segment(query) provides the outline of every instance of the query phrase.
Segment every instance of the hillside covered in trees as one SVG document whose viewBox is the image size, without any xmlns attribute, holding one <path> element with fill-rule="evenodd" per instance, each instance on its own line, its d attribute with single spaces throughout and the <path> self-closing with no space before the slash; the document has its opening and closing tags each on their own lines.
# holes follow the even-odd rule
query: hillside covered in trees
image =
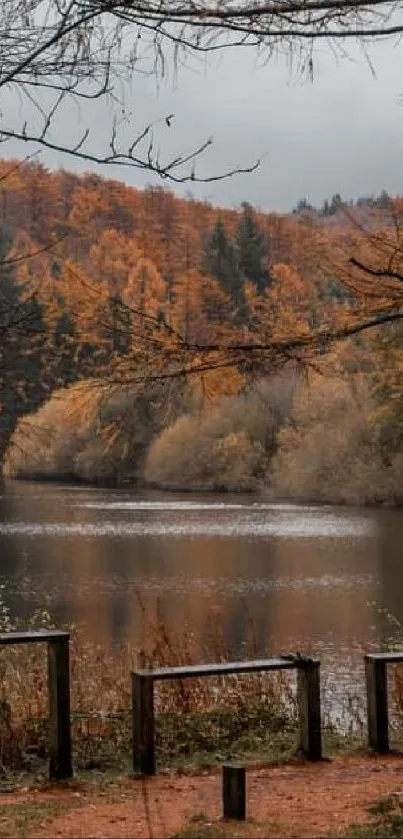
<svg viewBox="0 0 403 839">
<path fill-rule="evenodd" d="M 252 490 L 260 488 L 282 497 L 349 502 L 401 501 L 403 494 L 401 361 L 403 334 L 399 319 L 382 327 L 353 334 L 340 343 L 325 344 L 326 330 L 344 330 L 380 306 L 386 292 L 359 269 L 360 260 L 380 267 L 393 249 L 395 269 L 401 258 L 399 242 L 403 203 L 386 195 L 345 204 L 336 196 L 319 211 L 302 201 L 290 215 L 263 214 L 244 202 L 239 210 L 219 209 L 193 199 L 182 200 L 163 188 L 136 189 L 90 174 L 78 176 L 63 170 L 51 174 L 38 164 L 0 161 L 0 269 L 1 367 L 0 458 L 7 472 L 17 476 L 54 477 L 115 484 L 130 482 L 171 488 Z M 263 340 L 275 350 L 255 364 L 254 347 Z M 386 295 L 399 299 L 398 279 Z M 317 333 L 312 353 L 301 351 Z M 208 365 L 202 351 L 209 347 Z"/>
</svg>

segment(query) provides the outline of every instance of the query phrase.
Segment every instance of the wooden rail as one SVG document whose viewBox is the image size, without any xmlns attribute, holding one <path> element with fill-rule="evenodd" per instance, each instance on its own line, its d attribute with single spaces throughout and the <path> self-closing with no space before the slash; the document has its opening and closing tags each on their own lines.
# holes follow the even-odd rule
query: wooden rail
<svg viewBox="0 0 403 839">
<path fill-rule="evenodd" d="M 322 757 L 321 734 L 319 660 L 298 655 L 290 655 L 277 658 L 251 661 L 166 668 L 159 668 L 152 670 L 141 670 L 132 672 L 132 712 L 133 734 L 133 772 L 145 775 L 154 775 L 156 771 L 155 748 L 154 682 L 158 681 L 213 676 L 224 676 L 237 674 L 290 669 L 297 669 L 297 696 L 298 700 L 301 750 L 309 760 L 318 760 Z"/>
<path fill-rule="evenodd" d="M 320 661 L 310 657 L 290 654 L 275 658 L 247 661 L 172 667 L 133 671 L 131 675 L 132 684 L 133 768 L 135 773 L 154 775 L 156 771 L 155 747 L 154 682 L 159 681 L 234 675 L 292 669 L 297 671 L 297 697 L 299 718 L 300 749 L 309 760 L 320 760 L 322 755 L 320 696 Z M 49 748 L 50 752 L 49 773 L 51 780 L 72 777 L 70 713 L 70 680 L 69 647 L 70 633 L 58 630 L 33 630 L 21 632 L 0 633 L 0 646 L 37 643 L 46 643 L 48 652 L 49 724 Z M 385 753 L 389 751 L 387 672 L 387 664 L 403 663 L 403 652 L 368 653 L 364 657 L 365 663 L 369 746 L 376 752 Z M 226 782 L 232 787 L 236 773 L 229 773 Z M 241 783 L 242 779 L 240 774 L 236 781 Z"/>
<path fill-rule="evenodd" d="M 70 717 L 69 656 L 69 633 L 57 630 L 35 630 L 35 631 L 0 633 L 0 645 L 28 644 L 33 643 L 47 643 L 48 655 L 49 724 L 49 747 L 50 753 L 49 774 L 51 780 L 70 778 L 72 774 Z"/>
</svg>

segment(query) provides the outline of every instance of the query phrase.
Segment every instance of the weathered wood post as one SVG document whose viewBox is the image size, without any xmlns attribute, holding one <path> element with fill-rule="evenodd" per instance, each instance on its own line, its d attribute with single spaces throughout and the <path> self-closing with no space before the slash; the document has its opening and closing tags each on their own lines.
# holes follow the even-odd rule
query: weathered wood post
<svg viewBox="0 0 403 839">
<path fill-rule="evenodd" d="M 223 807 L 223 816 L 228 819 L 245 820 L 246 816 L 246 795 L 245 768 L 237 765 L 225 764 L 222 768 L 222 785 Z"/>
<path fill-rule="evenodd" d="M 365 655 L 365 664 L 367 699 L 368 739 L 369 746 L 379 753 L 387 753 L 389 749 L 388 722 L 388 701 L 387 690 L 386 661 L 371 655 Z"/>
<path fill-rule="evenodd" d="M 320 691 L 320 661 L 308 657 L 296 656 L 295 661 L 298 668 L 297 673 L 297 692 L 300 732 L 300 748 L 309 760 L 320 760 L 322 756 Z"/>
<path fill-rule="evenodd" d="M 132 672 L 132 717 L 133 757 L 133 772 L 147 775 L 155 775 L 156 770 L 155 751 L 154 714 L 154 703 L 153 676 L 144 673 Z"/>
<path fill-rule="evenodd" d="M 66 632 L 66 638 L 48 641 L 48 678 L 49 700 L 49 723 L 50 757 L 49 774 L 51 780 L 66 779 L 72 776 L 71 738 L 70 717 L 70 679 L 69 656 L 69 636 Z"/>
</svg>

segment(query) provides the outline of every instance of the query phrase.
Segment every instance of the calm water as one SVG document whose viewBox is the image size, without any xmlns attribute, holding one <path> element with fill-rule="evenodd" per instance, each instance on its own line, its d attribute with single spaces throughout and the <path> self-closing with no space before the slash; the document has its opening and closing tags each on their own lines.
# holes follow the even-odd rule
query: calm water
<svg viewBox="0 0 403 839">
<path fill-rule="evenodd" d="M 331 673 L 341 682 L 354 678 L 354 659 L 359 648 L 385 643 L 393 628 L 381 609 L 386 609 L 403 623 L 403 511 L 349 509 L 268 503 L 253 496 L 181 495 L 104 490 L 46 484 L 9 483 L 0 498 L 0 580 L 5 586 L 5 599 L 13 614 L 26 617 L 38 606 L 46 604 L 60 620 L 85 624 L 87 633 L 103 642 L 125 639 L 145 643 L 147 620 L 160 616 L 169 628 L 192 631 L 204 657 L 203 646 L 211 633 L 222 632 L 233 656 L 239 655 L 247 635 L 249 617 L 253 619 L 260 654 L 310 648 L 322 657 Z"/>
</svg>

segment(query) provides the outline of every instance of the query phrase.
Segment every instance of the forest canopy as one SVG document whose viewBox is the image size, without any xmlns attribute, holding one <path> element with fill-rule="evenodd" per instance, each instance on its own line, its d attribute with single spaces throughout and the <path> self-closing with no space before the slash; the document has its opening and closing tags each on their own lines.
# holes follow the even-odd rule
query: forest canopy
<svg viewBox="0 0 403 839">
<path fill-rule="evenodd" d="M 37 163 L 0 162 L 0 227 L 2 234 L 3 343 L 1 433 L 2 460 L 14 474 L 63 477 L 107 483 L 146 482 L 154 486 L 198 488 L 264 489 L 284 495 L 329 498 L 333 490 L 320 482 L 319 475 L 337 474 L 321 461 L 333 451 L 336 464 L 346 463 L 351 480 L 334 487 L 334 500 L 395 500 L 399 497 L 400 453 L 403 425 L 401 405 L 401 231 L 403 204 L 399 198 L 361 199 L 355 202 L 329 201 L 331 212 L 303 206 L 288 215 L 258 212 L 246 202 L 237 210 L 218 209 L 205 202 L 177 198 L 166 189 L 151 187 L 141 191 L 91 174 L 78 176 L 63 170 L 51 173 Z M 317 457 L 309 459 L 314 473 L 299 484 L 291 466 L 304 475 L 302 455 L 312 447 Z M 371 464 L 377 496 L 368 498 L 370 483 L 364 477 Z M 327 429 L 322 444 L 316 434 L 320 425 Z M 351 446 L 358 461 L 352 470 Z"/>
</svg>

